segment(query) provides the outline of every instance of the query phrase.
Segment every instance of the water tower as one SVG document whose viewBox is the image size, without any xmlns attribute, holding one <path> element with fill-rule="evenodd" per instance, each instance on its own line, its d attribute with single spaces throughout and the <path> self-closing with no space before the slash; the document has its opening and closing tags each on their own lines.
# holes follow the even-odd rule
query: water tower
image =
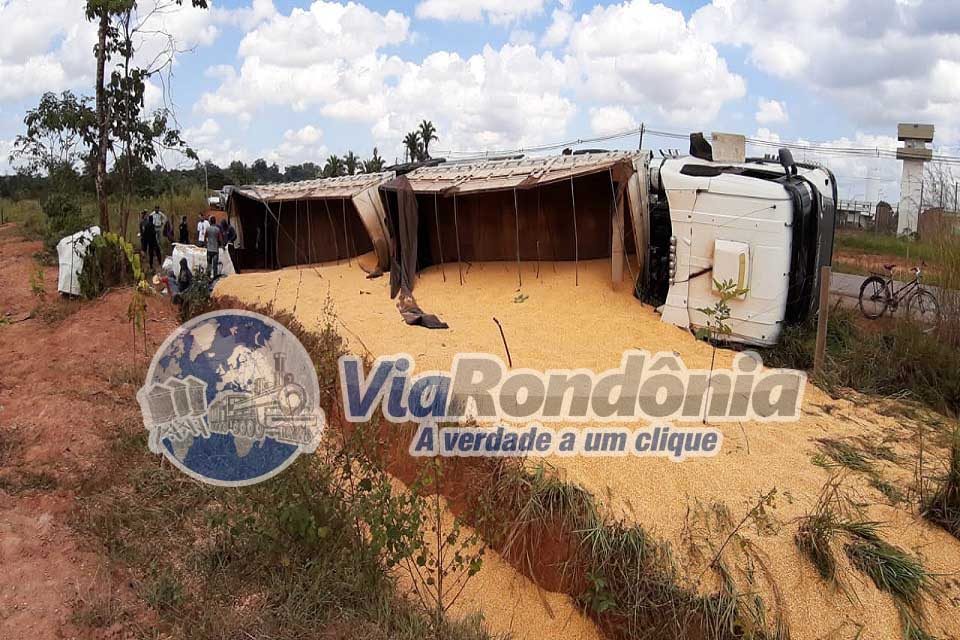
<svg viewBox="0 0 960 640">
<path fill-rule="evenodd" d="M 898 234 L 912 233 L 917 231 L 923 196 L 924 164 L 932 159 L 932 149 L 927 147 L 934 140 L 934 125 L 914 124 L 898 124 L 898 140 L 905 144 L 897 150 L 897 158 L 903 162 L 898 223 Z"/>
</svg>

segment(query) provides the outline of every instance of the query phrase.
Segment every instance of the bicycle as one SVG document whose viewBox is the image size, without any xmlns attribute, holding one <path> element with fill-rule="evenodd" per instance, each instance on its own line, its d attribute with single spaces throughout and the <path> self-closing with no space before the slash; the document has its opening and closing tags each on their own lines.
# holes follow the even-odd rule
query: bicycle
<svg viewBox="0 0 960 640">
<path fill-rule="evenodd" d="M 886 276 L 875 274 L 867 278 L 862 284 L 859 296 L 859 306 L 864 316 L 871 320 L 879 319 L 890 309 L 891 315 L 895 313 L 901 304 L 906 300 L 907 318 L 920 325 L 925 333 L 932 333 L 940 326 L 941 314 L 939 303 L 935 295 L 921 284 L 922 269 L 914 266 L 911 270 L 915 279 L 895 290 L 893 276 L 894 264 L 888 264 L 883 267 L 887 272 Z"/>
</svg>

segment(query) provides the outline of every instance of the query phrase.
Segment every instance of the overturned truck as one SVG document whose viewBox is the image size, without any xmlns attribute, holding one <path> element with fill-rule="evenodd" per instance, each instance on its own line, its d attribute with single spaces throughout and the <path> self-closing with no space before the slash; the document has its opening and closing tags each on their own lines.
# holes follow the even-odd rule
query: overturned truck
<svg viewBox="0 0 960 640">
<path fill-rule="evenodd" d="M 731 282 L 745 293 L 730 301 L 732 340 L 759 346 L 775 345 L 785 324 L 802 322 L 817 311 L 820 267 L 831 264 L 837 183 L 826 168 L 795 163 L 787 150 L 777 158 L 746 158 L 744 138 L 715 134 L 716 150 L 700 136 L 692 136 L 690 157 L 671 155 L 654 159 L 649 152 L 604 152 L 440 165 L 420 168 L 382 184 L 392 245 L 392 294 L 413 292 L 418 271 L 435 265 L 458 264 L 449 281 L 464 283 L 464 263 L 488 261 L 516 261 L 519 287 L 523 287 L 522 263 L 533 261 L 576 261 L 609 258 L 614 283 L 629 275 L 638 297 L 657 306 L 665 322 L 690 329 L 706 326 L 708 317 L 700 310 L 713 307 L 720 295 L 717 283 Z"/>
<path fill-rule="evenodd" d="M 381 273 L 389 268 L 390 246 L 383 203 L 379 187 L 396 175 L 389 172 L 320 179 L 282 184 L 241 186 L 231 191 L 226 210 L 238 233 L 237 258 L 240 267 L 246 269 L 277 269 L 292 266 L 330 262 L 356 261 L 359 267 L 370 273 Z"/>
</svg>

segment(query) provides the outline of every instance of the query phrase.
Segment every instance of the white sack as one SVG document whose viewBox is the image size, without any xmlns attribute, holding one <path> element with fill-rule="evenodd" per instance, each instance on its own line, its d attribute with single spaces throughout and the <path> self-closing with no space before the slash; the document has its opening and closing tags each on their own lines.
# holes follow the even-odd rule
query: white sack
<svg viewBox="0 0 960 640">
<path fill-rule="evenodd" d="M 174 243 L 172 255 L 172 271 L 175 278 L 179 278 L 180 268 L 180 262 L 182 258 L 186 258 L 188 266 L 193 274 L 197 273 L 198 267 L 206 270 L 207 266 L 207 252 L 205 248 L 201 248 L 194 245 Z M 236 273 L 235 269 L 228 251 L 224 247 L 219 250 L 219 274 L 228 276 Z"/>
<path fill-rule="evenodd" d="M 84 257 L 93 238 L 100 235 L 101 231 L 99 227 L 95 226 L 64 238 L 57 245 L 59 264 L 58 291 L 62 293 L 73 295 L 80 295 L 79 277 L 82 271 Z"/>
</svg>

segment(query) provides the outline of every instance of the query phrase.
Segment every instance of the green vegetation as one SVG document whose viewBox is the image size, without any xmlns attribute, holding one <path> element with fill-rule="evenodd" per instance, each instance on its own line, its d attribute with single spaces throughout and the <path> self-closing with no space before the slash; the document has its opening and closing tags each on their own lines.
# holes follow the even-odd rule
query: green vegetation
<svg viewBox="0 0 960 640">
<path fill-rule="evenodd" d="M 856 447 L 850 443 L 841 440 L 822 438 L 817 441 L 822 452 L 823 459 L 818 458 L 813 461 L 820 466 L 841 466 L 855 471 L 868 472 L 873 470 L 872 465 L 865 455 Z"/>
<path fill-rule="evenodd" d="M 79 277 L 79 284 L 82 297 L 88 299 L 98 298 L 113 288 L 138 284 L 142 282 L 144 278 L 139 256 L 134 251 L 132 246 L 117 235 L 109 232 L 92 238 L 83 261 L 83 267 Z"/>
<path fill-rule="evenodd" d="M 881 539 L 878 533 L 879 523 L 864 520 L 861 512 L 852 499 L 842 489 L 842 476 L 835 476 L 827 482 L 812 512 L 800 519 L 795 539 L 796 545 L 825 581 L 842 589 L 847 590 L 847 580 L 842 576 L 838 550 L 841 544 L 846 559 L 852 567 L 869 576 L 877 588 L 891 595 L 895 601 L 902 622 L 904 638 L 929 638 L 920 625 L 925 618 L 924 599 L 929 598 L 936 602 L 939 594 L 936 581 L 917 558 Z"/>
<path fill-rule="evenodd" d="M 905 322 L 867 323 L 857 311 L 838 307 L 831 308 L 827 339 L 826 363 L 822 377 L 817 383 L 830 391 L 845 387 L 864 393 L 885 396 L 910 396 L 952 416 L 960 412 L 960 367 L 955 366 L 960 359 L 960 349 Z M 763 353 L 766 366 L 812 370 L 816 336 L 816 322 L 812 320 L 807 323 L 786 328 L 778 345 Z"/>
<path fill-rule="evenodd" d="M 551 589 L 567 592 L 591 615 L 612 638 L 657 638 L 700 637 L 712 639 L 755 638 L 784 638 L 789 635 L 779 614 L 771 626 L 761 597 L 740 592 L 721 559 L 726 545 L 713 545 L 717 556 L 707 565 L 719 574 L 723 585 L 719 593 L 700 595 L 695 585 L 689 583 L 674 559 L 671 546 L 653 537 L 642 527 L 604 516 L 591 494 L 558 478 L 553 470 L 543 466 L 528 470 L 515 460 L 501 460 L 490 470 L 483 494 L 476 498 L 477 527 L 489 542 L 526 574 L 541 578 L 540 571 L 555 572 L 558 583 Z M 555 560 L 553 566 L 543 567 L 545 548 Z M 736 537 L 736 528 L 725 535 L 726 541 Z"/>
<path fill-rule="evenodd" d="M 459 529 L 438 525 L 430 503 L 414 493 L 398 490 L 379 464 L 371 425 L 361 425 L 351 434 L 327 431 L 327 440 L 314 456 L 304 456 L 271 481 L 240 489 L 222 489 L 196 483 L 148 452 L 145 431 L 133 417 L 116 425 L 101 476 L 91 478 L 82 489 L 75 520 L 78 528 L 99 540 L 113 561 L 130 567 L 138 597 L 155 612 L 159 623 L 139 628 L 141 618 L 102 598 L 78 598 L 73 618 L 106 627 L 124 619 L 138 634 L 198 640 L 239 637 L 317 639 L 364 637 L 385 640 L 487 640 L 480 618 L 456 622 L 446 616 L 446 607 L 426 611 L 402 594 L 393 576 L 412 563 L 444 594 L 443 578 L 450 578 L 448 588 L 463 583 L 450 568 L 460 561 L 468 563 L 467 572 L 479 570 L 479 561 L 454 540 Z M 323 407 L 331 417 L 337 400 L 336 362 L 345 347 L 328 316 L 319 332 L 309 333 L 288 313 L 271 313 L 294 332 L 317 364 Z M 117 393 L 133 394 L 145 373 L 126 364 L 107 377 Z M 440 551 L 427 542 L 442 536 Z"/>
<path fill-rule="evenodd" d="M 946 474 L 941 480 L 937 489 L 924 505 L 923 514 L 927 519 L 941 526 L 960 540 L 960 429 L 954 433 L 949 452 L 950 457 Z"/>
<path fill-rule="evenodd" d="M 835 249 L 888 256 L 894 256 L 917 263 L 924 261 L 931 263 L 937 262 L 940 255 L 937 245 L 922 242 L 901 236 L 838 230 L 835 237 Z"/>
</svg>

